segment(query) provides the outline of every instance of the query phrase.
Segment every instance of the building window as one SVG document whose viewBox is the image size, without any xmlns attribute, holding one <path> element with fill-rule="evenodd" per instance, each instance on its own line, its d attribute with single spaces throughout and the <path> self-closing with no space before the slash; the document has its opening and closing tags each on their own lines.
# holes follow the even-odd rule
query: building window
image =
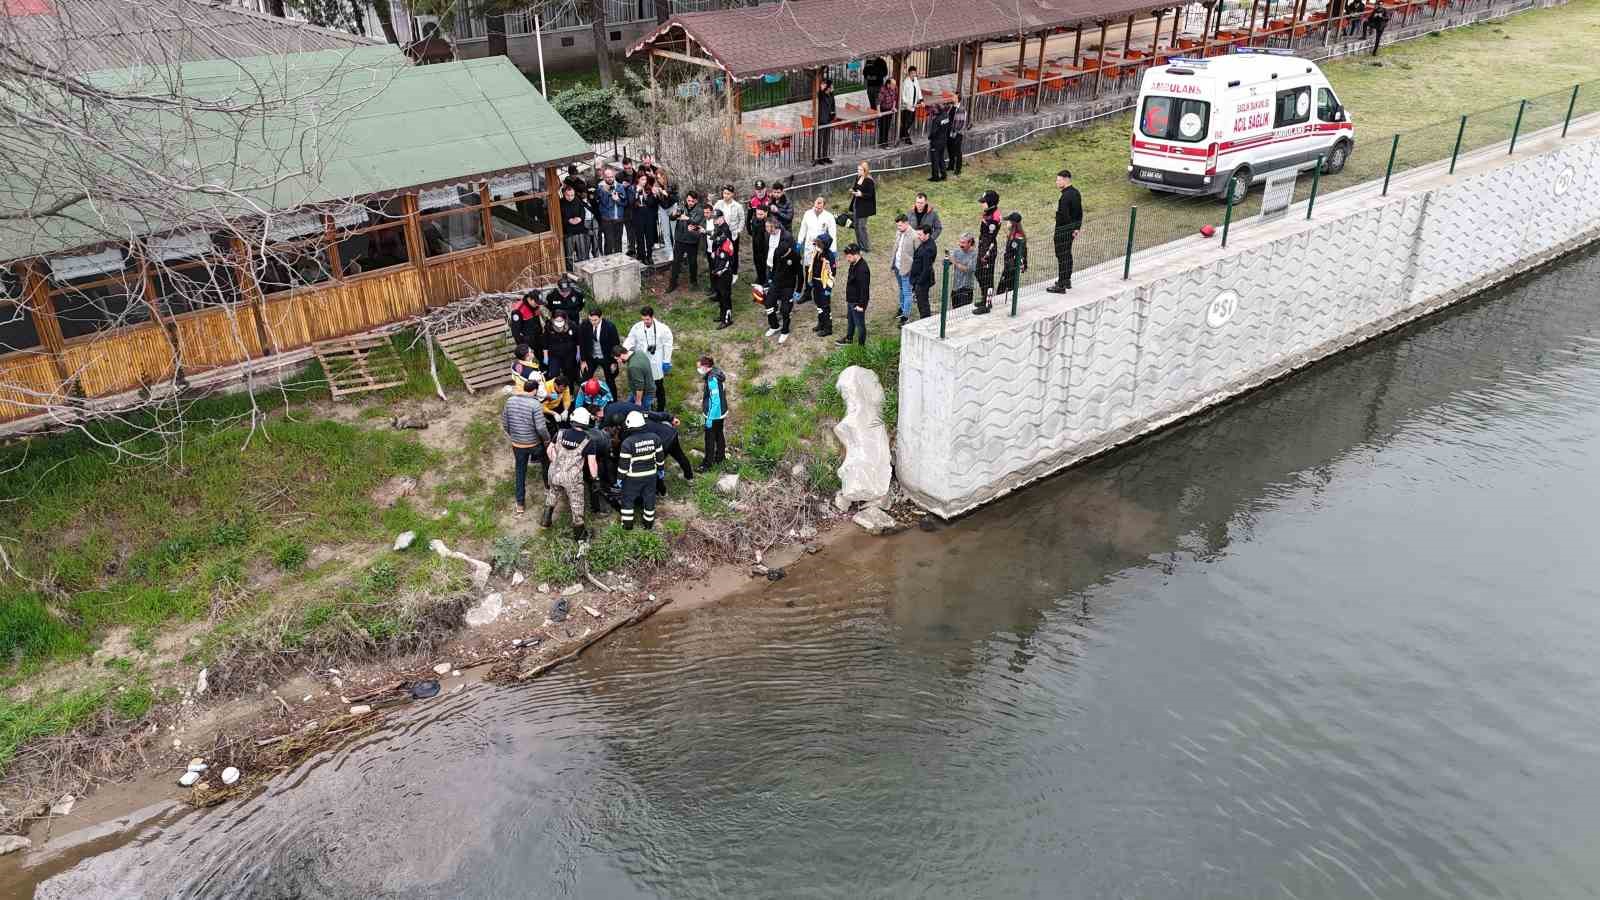
<svg viewBox="0 0 1600 900">
<path fill-rule="evenodd" d="M 347 278 L 408 264 L 410 259 L 404 228 L 405 212 L 402 196 L 368 201 L 361 206 L 334 214 L 337 240 L 336 250 L 341 276 Z"/>
<path fill-rule="evenodd" d="M 560 40 L 560 45 L 562 48 L 575 46 L 575 39 L 571 37 L 562 37 Z"/>
<path fill-rule="evenodd" d="M 419 195 L 419 210 L 426 213 L 420 217 L 423 248 L 427 257 L 431 258 L 475 248 L 485 245 L 483 218 L 483 193 L 477 185 L 453 185 L 422 191 Z"/>
<path fill-rule="evenodd" d="M 325 239 L 318 238 L 309 241 L 268 245 L 262 255 L 255 260 L 256 280 L 264 296 L 298 288 L 325 283 L 334 277 Z"/>
<path fill-rule="evenodd" d="M 543 173 L 525 170 L 497 176 L 489 180 L 491 237 L 493 243 L 512 241 L 545 233 L 550 230 L 548 201 Z"/>
<path fill-rule="evenodd" d="M 22 280 L 20 273 L 7 266 L 0 266 L 0 354 L 28 350 L 38 347 L 41 343 L 31 312 L 23 302 Z"/>
<path fill-rule="evenodd" d="M 155 238 L 146 243 L 144 253 L 150 272 L 153 295 L 161 313 L 169 317 L 202 310 L 231 306 L 240 301 L 237 266 L 232 257 L 229 240 L 214 237 L 203 232 L 190 232 Z"/>
<path fill-rule="evenodd" d="M 63 337 L 69 339 L 111 329 L 139 324 L 150 320 L 150 309 L 144 298 L 143 279 L 137 265 L 131 263 L 126 249 L 120 247 L 85 255 L 51 258 L 50 294 Z"/>
</svg>

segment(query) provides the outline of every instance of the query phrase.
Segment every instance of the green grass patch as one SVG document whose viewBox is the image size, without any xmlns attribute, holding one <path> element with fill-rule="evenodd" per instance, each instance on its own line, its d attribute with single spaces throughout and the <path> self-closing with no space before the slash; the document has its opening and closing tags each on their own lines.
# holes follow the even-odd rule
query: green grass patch
<svg viewBox="0 0 1600 900">
<path fill-rule="evenodd" d="M 19 748 L 29 741 L 66 733 L 87 723 L 104 707 L 107 694 L 105 686 L 97 686 L 48 697 L 36 697 L 19 703 L 0 698 L 0 775 L 4 774 L 10 762 Z"/>
<path fill-rule="evenodd" d="M 111 709 L 123 720 L 136 721 L 144 717 L 154 705 L 156 696 L 154 690 L 147 684 L 142 681 L 125 687 L 111 695 Z"/>
</svg>

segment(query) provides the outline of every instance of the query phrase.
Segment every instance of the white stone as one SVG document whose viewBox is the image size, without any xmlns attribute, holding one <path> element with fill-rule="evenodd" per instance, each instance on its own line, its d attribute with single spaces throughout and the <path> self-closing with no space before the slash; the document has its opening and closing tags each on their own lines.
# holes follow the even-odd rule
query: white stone
<svg viewBox="0 0 1600 900">
<path fill-rule="evenodd" d="M 847 412 L 844 418 L 834 426 L 834 433 L 845 449 L 845 459 L 837 470 L 842 486 L 835 499 L 848 502 L 880 500 L 888 494 L 893 473 L 889 435 L 882 418 L 882 406 L 885 394 L 877 375 L 864 367 L 850 366 L 841 371 L 835 384 L 844 400 Z"/>
<path fill-rule="evenodd" d="M 371 712 L 372 708 L 370 705 L 362 704 L 352 705 L 349 709 L 349 713 L 352 715 L 363 715 Z"/>
<path fill-rule="evenodd" d="M 200 772 L 191 770 L 184 773 L 179 779 L 179 784 L 185 787 L 193 786 L 201 777 Z"/>
<path fill-rule="evenodd" d="M 572 596 L 581 593 L 583 589 L 581 584 L 574 584 L 564 588 L 561 592 L 561 596 Z"/>
<path fill-rule="evenodd" d="M 599 619 L 603 617 L 600 611 L 593 607 L 588 605 L 583 606 L 584 611 L 594 618 Z"/>
<path fill-rule="evenodd" d="M 536 587 L 539 594 L 546 594 L 550 593 L 551 589 L 550 585 L 547 583 L 541 583 Z"/>
<path fill-rule="evenodd" d="M 479 604 L 467 610 L 464 616 L 464 622 L 469 627 L 480 627 L 496 622 L 504 610 L 502 594 L 497 592 L 488 594 Z"/>
<path fill-rule="evenodd" d="M 739 473 L 727 473 L 719 477 L 716 483 L 715 488 L 717 492 L 727 496 L 733 496 L 737 495 L 740 478 Z"/>
<path fill-rule="evenodd" d="M 0 856 L 27 849 L 31 847 L 31 840 L 25 837 L 14 835 L 0 835 Z"/>
<path fill-rule="evenodd" d="M 231 785 L 237 782 L 240 777 L 240 771 L 234 767 L 228 767 L 223 770 L 221 777 L 222 782 L 226 785 Z"/>
<path fill-rule="evenodd" d="M 452 669 L 452 664 L 448 662 L 441 662 L 433 667 L 434 674 L 445 675 Z"/>
<path fill-rule="evenodd" d="M 898 523 L 887 512 L 876 506 L 869 506 L 854 516 L 853 520 L 855 524 L 874 535 L 880 535 L 894 529 Z"/>
<path fill-rule="evenodd" d="M 192 772 L 205 772 L 209 767 L 201 758 L 195 758 L 188 763 L 187 771 Z"/>
<path fill-rule="evenodd" d="M 459 678 L 461 676 L 461 672 L 458 670 L 453 670 L 450 676 Z"/>
<path fill-rule="evenodd" d="M 518 572 L 514 572 L 510 583 L 513 587 L 522 585 L 526 579 L 522 573 Z"/>
<path fill-rule="evenodd" d="M 798 530 L 797 535 L 802 541 L 809 541 L 817 536 L 817 529 L 812 526 L 808 525 L 802 527 Z"/>
<path fill-rule="evenodd" d="M 181 739 L 174 739 L 172 747 L 175 749 L 181 748 L 182 744 Z M 169 726 L 170 731 L 174 726 Z"/>
<path fill-rule="evenodd" d="M 485 588 L 493 568 L 489 563 L 476 559 L 458 551 L 450 550 L 442 540 L 434 539 L 429 542 L 429 547 L 437 554 L 442 557 L 459 559 L 467 563 L 472 570 L 472 582 L 474 590 L 480 592 Z"/>
<path fill-rule="evenodd" d="M 209 687 L 208 680 L 209 669 L 203 668 L 198 674 L 196 683 L 195 692 L 197 695 L 206 693 Z"/>
<path fill-rule="evenodd" d="M 594 301 L 598 303 L 631 303 L 640 297 L 643 268 L 643 263 L 624 254 L 612 254 L 579 262 L 574 268 L 574 273 L 587 288 Z"/>
<path fill-rule="evenodd" d="M 54 816 L 66 816 L 70 814 L 75 804 L 77 798 L 70 794 L 66 794 L 52 805 L 50 809 L 50 814 Z"/>
<path fill-rule="evenodd" d="M 798 479 L 802 479 L 806 477 L 807 473 L 807 467 L 802 463 L 796 463 L 791 469 L 791 475 Z"/>
<path fill-rule="evenodd" d="M 409 548 L 413 543 L 417 536 L 415 532 L 408 530 L 398 535 L 395 540 L 393 546 L 393 551 L 403 551 Z"/>
</svg>

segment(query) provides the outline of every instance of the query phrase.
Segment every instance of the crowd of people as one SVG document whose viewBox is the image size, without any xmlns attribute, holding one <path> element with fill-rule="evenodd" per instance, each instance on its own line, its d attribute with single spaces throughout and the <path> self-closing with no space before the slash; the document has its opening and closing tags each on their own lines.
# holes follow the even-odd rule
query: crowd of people
<svg viewBox="0 0 1600 900">
<path fill-rule="evenodd" d="M 665 495 L 668 460 L 678 463 L 686 482 L 695 478 L 695 468 L 680 443 L 681 419 L 667 410 L 666 377 L 672 372 L 673 332 L 645 305 L 625 337 L 596 304 L 587 306 L 575 282 L 568 275 L 546 293 L 527 292 L 510 313 L 510 327 L 516 342 L 510 374 L 511 390 L 502 409 L 502 425 L 513 450 L 516 515 L 527 513 L 527 467 L 537 461 L 545 490 L 542 526 L 551 528 L 561 508 L 567 508 L 575 540 L 587 540 L 589 517 L 609 508 L 617 511 L 623 528 L 653 528 L 657 498 Z M 725 376 L 709 355 L 696 361 L 701 384 L 700 419 L 705 432 L 703 469 L 717 466 L 726 459 L 725 421 L 730 408 Z"/>
</svg>

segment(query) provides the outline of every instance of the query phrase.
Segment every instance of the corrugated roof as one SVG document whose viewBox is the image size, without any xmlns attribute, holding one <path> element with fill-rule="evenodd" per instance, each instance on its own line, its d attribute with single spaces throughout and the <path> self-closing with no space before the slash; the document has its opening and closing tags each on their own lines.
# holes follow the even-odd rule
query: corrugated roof
<svg viewBox="0 0 1600 900">
<path fill-rule="evenodd" d="M 674 39 L 687 35 L 737 80 L 741 79 L 979 40 L 1003 39 L 1060 28 L 1125 20 L 1129 15 L 1173 8 L 1174 3 L 1143 0 L 807 0 L 800 2 L 675 15 L 632 47 L 628 55 L 640 52 L 663 36 Z"/>
<path fill-rule="evenodd" d="M 422 186 L 585 157 L 593 151 L 504 56 L 413 68 L 395 46 L 382 45 L 348 50 L 190 63 L 164 70 L 137 69 L 94 73 L 86 78 L 106 90 L 163 90 L 171 78 L 181 78 L 185 109 L 140 112 L 137 121 L 90 124 L 95 133 L 114 134 L 148 164 L 182 168 L 190 183 L 226 184 L 238 194 L 195 191 L 175 199 L 213 215 L 241 216 Z M 49 253 L 183 225 L 144 221 L 145 210 L 120 208 L 97 196 L 94 203 L 79 203 L 56 217 L 0 221 L 0 260 Z M 14 140 L 34 142 L 12 158 L 52 161 L 20 173 L 15 166 L 0 166 L 0 208 L 43 208 L 51 197 L 69 197 L 77 188 L 77 174 L 90 165 L 105 165 L 112 182 L 138 177 L 129 164 L 86 160 L 83 148 L 56 135 L 0 128 L 0 144 Z M 257 111 L 240 114 L 232 108 L 257 103 Z M 195 105 L 227 104 L 227 112 Z"/>
<path fill-rule="evenodd" d="M 237 7 L 189 0 L 32 0 L 27 4 L 0 5 L 0 44 L 15 45 L 32 61 L 65 71 L 82 72 L 157 63 L 177 63 L 216 58 L 233 58 L 367 46 L 380 42 L 339 31 L 273 17 Z"/>
</svg>

